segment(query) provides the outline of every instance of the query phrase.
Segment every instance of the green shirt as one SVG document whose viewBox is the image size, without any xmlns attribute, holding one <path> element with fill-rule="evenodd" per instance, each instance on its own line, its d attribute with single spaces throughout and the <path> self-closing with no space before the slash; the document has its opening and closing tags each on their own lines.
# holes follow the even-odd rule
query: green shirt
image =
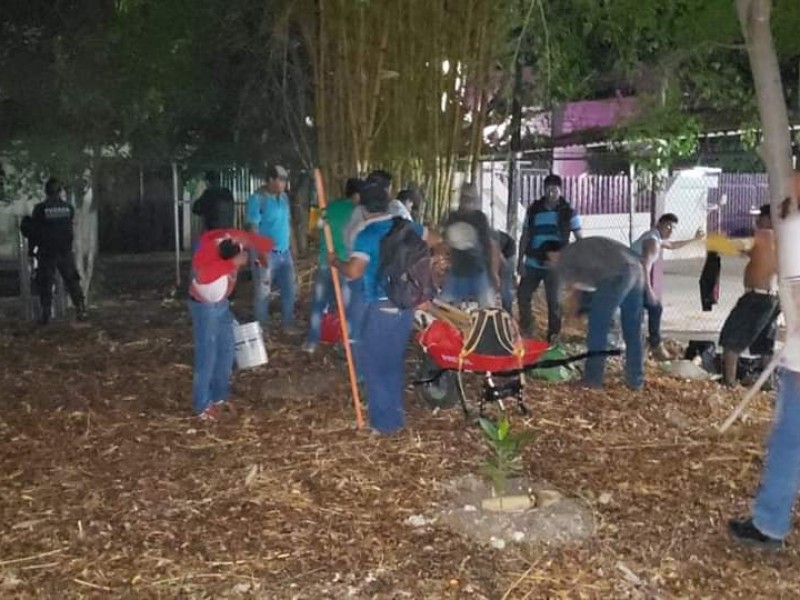
<svg viewBox="0 0 800 600">
<path fill-rule="evenodd" d="M 346 198 L 333 200 L 327 207 L 322 216 L 322 218 L 329 224 L 332 236 L 335 251 L 338 258 L 343 261 L 347 261 L 349 257 L 344 235 L 345 229 L 350 219 L 355 206 L 351 200 Z M 326 265 L 328 252 L 325 240 L 324 233 L 322 233 L 320 245 L 320 264 Z M 319 224 L 322 225 L 322 219 Z"/>
</svg>

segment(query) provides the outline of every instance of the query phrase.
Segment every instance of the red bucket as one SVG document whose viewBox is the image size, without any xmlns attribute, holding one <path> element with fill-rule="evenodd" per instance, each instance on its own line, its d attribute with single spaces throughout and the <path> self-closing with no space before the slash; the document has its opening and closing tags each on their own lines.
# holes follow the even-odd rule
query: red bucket
<svg viewBox="0 0 800 600">
<path fill-rule="evenodd" d="M 323 315 L 321 321 L 321 342 L 328 344 L 335 344 L 341 341 L 341 328 L 340 321 L 337 314 L 333 312 L 328 312 Z"/>
</svg>

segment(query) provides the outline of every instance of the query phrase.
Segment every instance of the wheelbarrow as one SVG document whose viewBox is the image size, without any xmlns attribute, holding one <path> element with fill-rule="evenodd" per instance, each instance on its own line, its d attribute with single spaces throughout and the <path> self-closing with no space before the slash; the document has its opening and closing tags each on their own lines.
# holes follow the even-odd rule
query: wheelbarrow
<svg viewBox="0 0 800 600">
<path fill-rule="evenodd" d="M 548 360 L 542 358 L 549 348 L 549 344 L 544 340 L 522 339 L 523 351 L 517 355 L 499 356 L 473 353 L 463 356 L 463 335 L 461 330 L 448 321 L 436 319 L 425 323 L 423 329 L 416 334 L 416 339 L 423 351 L 423 357 L 414 384 L 417 395 L 432 408 L 450 408 L 459 403 L 467 420 L 470 416 L 460 375 L 465 372 L 482 375 L 482 389 L 478 401 L 478 414 L 483 418 L 486 405 L 495 402 L 505 411 L 504 399 L 514 399 L 521 414 L 529 414 L 529 410 L 524 401 L 525 373 L 533 369 L 543 369 L 561 366 L 595 355 L 620 355 L 620 351 L 616 349 L 584 353 L 564 358 Z"/>
</svg>

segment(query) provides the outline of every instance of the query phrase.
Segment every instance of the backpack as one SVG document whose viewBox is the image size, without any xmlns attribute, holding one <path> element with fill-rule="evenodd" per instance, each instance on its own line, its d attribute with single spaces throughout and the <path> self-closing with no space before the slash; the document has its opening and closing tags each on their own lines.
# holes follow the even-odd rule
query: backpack
<svg viewBox="0 0 800 600">
<path fill-rule="evenodd" d="M 434 298 L 436 291 L 433 280 L 431 253 L 426 243 L 415 230 L 412 223 L 400 218 L 394 218 L 391 228 L 381 241 L 380 248 L 381 261 L 379 273 L 388 297 L 391 302 L 401 309 L 410 309 Z"/>
<path fill-rule="evenodd" d="M 541 199 L 536 201 L 529 207 L 527 215 L 528 246 L 524 249 L 526 257 L 541 260 L 545 259 L 539 248 L 533 248 L 532 245 L 535 235 L 535 219 L 536 215 L 547 210 L 544 200 Z M 558 226 L 558 234 L 561 239 L 562 244 L 565 245 L 569 242 L 571 230 L 571 221 L 574 214 L 574 210 L 567 201 L 561 198 L 556 205 L 555 210 L 557 214 Z"/>
<path fill-rule="evenodd" d="M 510 314 L 502 309 L 489 308 L 476 310 L 471 316 L 470 330 L 465 333 L 463 346 L 461 354 L 462 359 L 473 353 L 488 356 L 523 356 L 525 351 L 522 339 L 517 325 Z"/>
</svg>

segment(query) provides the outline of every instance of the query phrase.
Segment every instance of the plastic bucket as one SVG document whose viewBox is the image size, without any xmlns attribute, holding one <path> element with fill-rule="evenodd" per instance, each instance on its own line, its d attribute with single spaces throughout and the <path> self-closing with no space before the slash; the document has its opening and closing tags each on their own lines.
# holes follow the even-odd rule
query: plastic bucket
<svg viewBox="0 0 800 600">
<path fill-rule="evenodd" d="M 268 358 L 261 327 L 258 321 L 244 324 L 234 323 L 234 337 L 235 359 L 238 369 L 247 369 L 267 364 Z"/>
</svg>

